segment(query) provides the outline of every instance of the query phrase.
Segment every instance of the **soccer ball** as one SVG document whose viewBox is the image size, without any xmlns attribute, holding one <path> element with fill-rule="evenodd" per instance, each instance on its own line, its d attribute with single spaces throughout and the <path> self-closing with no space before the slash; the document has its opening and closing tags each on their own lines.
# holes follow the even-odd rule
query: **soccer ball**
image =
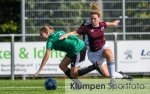
<svg viewBox="0 0 150 94">
<path fill-rule="evenodd" d="M 54 78 L 49 78 L 44 82 L 44 86 L 46 90 L 55 90 L 57 88 L 57 84 L 56 80 L 52 79 Z"/>
</svg>

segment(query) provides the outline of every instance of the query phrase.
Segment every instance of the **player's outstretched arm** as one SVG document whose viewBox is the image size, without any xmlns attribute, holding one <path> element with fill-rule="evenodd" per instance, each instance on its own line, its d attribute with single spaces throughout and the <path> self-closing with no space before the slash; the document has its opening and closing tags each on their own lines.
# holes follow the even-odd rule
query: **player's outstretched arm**
<svg viewBox="0 0 150 94">
<path fill-rule="evenodd" d="M 75 31 L 67 33 L 63 35 L 58 39 L 61 40 L 66 39 L 68 36 L 73 35 L 77 35 L 79 34 Z"/>
<path fill-rule="evenodd" d="M 38 76 L 38 75 L 41 71 L 45 65 L 49 58 L 50 53 L 50 49 L 47 49 L 44 57 L 40 66 L 39 70 L 34 74 L 33 79 Z"/>
<path fill-rule="evenodd" d="M 109 26 L 118 26 L 120 21 L 121 20 L 116 20 L 112 22 L 106 22 L 106 25 Z"/>
</svg>

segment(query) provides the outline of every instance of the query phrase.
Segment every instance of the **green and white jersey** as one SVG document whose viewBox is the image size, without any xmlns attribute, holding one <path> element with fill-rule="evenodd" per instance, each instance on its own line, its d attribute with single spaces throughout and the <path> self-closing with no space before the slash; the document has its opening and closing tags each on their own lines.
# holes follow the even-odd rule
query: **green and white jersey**
<svg viewBox="0 0 150 94">
<path fill-rule="evenodd" d="M 81 51 L 84 47 L 85 45 L 83 41 L 78 38 L 78 37 L 73 35 L 68 37 L 67 39 L 59 40 L 60 37 L 64 34 L 65 34 L 65 32 L 61 30 L 56 30 L 56 31 L 52 33 L 49 37 L 47 41 L 46 48 L 49 49 L 54 50 L 52 49 L 66 52 L 68 57 L 71 57 L 75 55 Z"/>
</svg>

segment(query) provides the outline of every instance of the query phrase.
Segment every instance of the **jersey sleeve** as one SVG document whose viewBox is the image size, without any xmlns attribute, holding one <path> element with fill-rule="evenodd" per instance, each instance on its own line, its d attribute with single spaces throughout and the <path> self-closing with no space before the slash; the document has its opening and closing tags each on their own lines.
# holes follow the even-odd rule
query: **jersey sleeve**
<svg viewBox="0 0 150 94">
<path fill-rule="evenodd" d="M 53 47 L 53 43 L 51 42 L 47 42 L 46 45 L 46 49 L 51 49 L 52 51 Z"/>
<path fill-rule="evenodd" d="M 105 21 L 101 21 L 103 22 L 99 22 L 99 25 L 105 28 L 107 27 L 107 25 Z"/>
<path fill-rule="evenodd" d="M 84 23 L 80 26 L 81 27 L 76 30 L 76 31 L 79 35 L 83 35 L 86 34 L 86 25 L 85 27 Z"/>
</svg>

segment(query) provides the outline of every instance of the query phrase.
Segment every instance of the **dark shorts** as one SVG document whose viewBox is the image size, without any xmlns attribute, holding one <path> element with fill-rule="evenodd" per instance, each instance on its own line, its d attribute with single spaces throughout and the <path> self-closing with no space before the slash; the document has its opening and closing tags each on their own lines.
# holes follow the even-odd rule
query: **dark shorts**
<svg viewBox="0 0 150 94">
<path fill-rule="evenodd" d="M 79 67 L 82 63 L 81 62 L 85 60 L 86 52 L 87 48 L 86 50 L 86 45 L 80 52 L 71 58 L 71 67 Z"/>
</svg>

